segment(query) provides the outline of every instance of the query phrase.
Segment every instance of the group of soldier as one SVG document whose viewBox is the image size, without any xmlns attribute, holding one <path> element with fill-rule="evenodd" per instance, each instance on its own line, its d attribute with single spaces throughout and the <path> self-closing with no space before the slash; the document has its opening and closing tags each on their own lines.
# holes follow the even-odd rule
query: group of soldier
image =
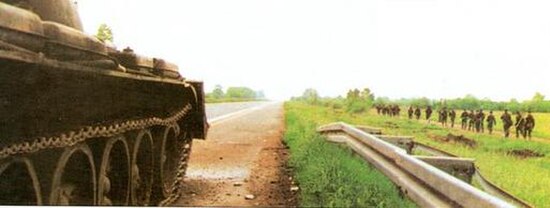
<svg viewBox="0 0 550 208">
<path fill-rule="evenodd" d="M 377 111 L 378 114 L 394 117 L 395 116 L 399 116 L 400 114 L 401 109 L 400 108 L 398 105 L 375 105 L 375 107 Z"/>
<path fill-rule="evenodd" d="M 492 134 L 494 126 L 497 124 L 497 119 L 490 110 L 488 115 L 485 114 L 482 109 L 476 111 L 472 110 L 469 111 L 465 109 L 460 115 L 461 123 L 461 128 L 464 130 L 472 131 L 480 133 L 484 133 L 486 123 L 489 134 Z M 516 137 L 531 138 L 531 134 L 535 126 L 535 120 L 530 111 L 529 110 L 524 118 L 520 111 L 516 111 L 515 116 L 515 124 L 512 119 L 512 115 L 506 109 L 500 117 L 503 126 L 504 134 L 506 138 L 510 136 L 510 130 L 513 125 L 516 131 Z M 444 107 L 437 111 L 438 117 L 438 121 L 442 126 L 446 127 L 450 126 L 453 129 L 457 115 L 454 109 L 448 109 Z M 399 116 L 400 110 L 398 105 L 392 104 L 394 105 L 375 105 L 378 114 L 390 116 Z M 409 120 L 414 118 L 418 120 L 421 118 L 422 110 L 418 107 L 410 106 L 407 112 Z M 429 106 L 424 110 L 426 119 L 430 124 L 432 114 L 434 113 L 432 108 Z"/>
</svg>

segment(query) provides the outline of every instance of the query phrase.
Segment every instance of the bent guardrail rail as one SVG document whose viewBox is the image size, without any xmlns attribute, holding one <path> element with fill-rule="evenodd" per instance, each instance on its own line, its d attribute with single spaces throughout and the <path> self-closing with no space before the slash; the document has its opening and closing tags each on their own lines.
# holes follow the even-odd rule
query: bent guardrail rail
<svg viewBox="0 0 550 208">
<path fill-rule="evenodd" d="M 507 201 L 517 206 L 522 207 L 532 207 L 531 205 L 524 201 L 514 196 L 496 185 L 492 182 L 487 179 L 483 176 L 478 168 L 474 166 L 475 170 L 474 174 L 472 176 L 475 181 L 483 188 L 483 190 L 489 193 Z M 424 144 L 416 142 L 414 142 L 412 149 L 416 149 L 425 152 L 438 156 L 454 157 L 458 157 L 458 156 L 436 148 L 428 146 Z"/>
<path fill-rule="evenodd" d="M 412 138 L 406 137 L 379 136 L 390 140 L 390 142 L 385 141 L 378 136 L 370 134 L 370 132 L 381 134 L 380 130 L 376 128 L 361 126 L 361 129 L 355 127 L 345 123 L 340 122 L 323 126 L 318 129 L 319 132 L 327 136 L 328 140 L 333 142 L 344 143 L 381 171 L 400 187 L 401 191 L 422 207 L 502 207 L 529 206 L 528 204 L 516 203 L 513 204 L 490 194 L 482 191 L 459 179 L 425 162 L 424 160 L 454 160 L 448 157 L 440 158 L 432 158 L 424 156 L 418 157 L 407 154 L 411 152 L 410 147 Z M 475 170 L 472 159 L 457 159 L 456 162 L 461 164 L 470 161 Z"/>
</svg>

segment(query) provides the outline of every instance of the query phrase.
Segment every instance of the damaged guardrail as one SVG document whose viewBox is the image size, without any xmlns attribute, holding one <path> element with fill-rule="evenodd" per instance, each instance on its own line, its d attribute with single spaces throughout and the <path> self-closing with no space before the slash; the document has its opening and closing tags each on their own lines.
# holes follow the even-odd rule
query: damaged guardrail
<svg viewBox="0 0 550 208">
<path fill-rule="evenodd" d="M 382 135 L 381 129 L 364 126 L 356 127 L 340 122 L 319 127 L 318 131 L 326 136 L 329 141 L 340 143 L 344 143 L 391 179 L 401 190 L 405 194 L 419 205 L 425 207 L 531 207 L 527 203 L 515 198 L 489 182 L 490 186 L 507 194 L 508 197 L 503 197 L 497 193 L 495 196 L 480 190 L 469 184 L 473 178 L 482 178 L 474 164 L 474 160 L 467 158 L 459 158 L 440 150 L 423 145 L 418 145 L 414 142 L 412 137 Z M 415 147 L 427 152 L 437 156 L 415 156 L 410 154 Z"/>
</svg>

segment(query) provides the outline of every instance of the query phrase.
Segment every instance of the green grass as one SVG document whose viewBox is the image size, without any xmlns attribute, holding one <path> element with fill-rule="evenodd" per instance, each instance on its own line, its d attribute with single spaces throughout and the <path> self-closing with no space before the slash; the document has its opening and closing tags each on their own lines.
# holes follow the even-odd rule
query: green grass
<svg viewBox="0 0 550 208">
<path fill-rule="evenodd" d="M 468 132 L 457 129 L 448 129 L 432 124 L 428 124 L 414 120 L 409 120 L 403 117 L 399 118 L 392 118 L 376 115 L 375 111 L 352 115 L 334 110 L 330 108 L 300 104 L 305 109 L 316 112 L 317 116 L 323 117 L 322 124 L 338 121 L 343 121 L 352 124 L 360 124 L 381 127 L 384 133 L 392 135 L 405 135 L 414 136 L 415 140 L 460 156 L 474 158 L 483 175 L 507 191 L 537 207 L 547 207 L 550 203 L 550 144 L 545 142 L 527 141 L 520 139 L 504 139 L 500 133 L 491 135 Z M 477 148 L 469 148 L 460 144 L 435 141 L 430 135 L 445 136 L 449 133 L 463 134 L 477 142 Z M 530 149 L 546 155 L 545 157 L 521 159 L 507 154 L 506 152 L 518 149 Z M 550 116 L 545 114 L 536 116 L 537 122 L 536 135 L 541 137 L 545 135 L 544 123 Z"/>
<path fill-rule="evenodd" d="M 316 133 L 316 129 L 320 124 L 329 123 L 330 119 L 325 109 L 315 108 L 294 102 L 285 103 L 285 112 L 286 126 L 285 141 L 290 148 L 290 165 L 295 168 L 295 176 L 300 186 L 301 190 L 299 197 L 299 206 L 306 207 L 415 207 L 415 205 L 407 199 L 402 198 L 397 188 L 382 174 L 361 159 L 353 155 L 349 149 L 326 142 L 324 138 Z"/>
</svg>

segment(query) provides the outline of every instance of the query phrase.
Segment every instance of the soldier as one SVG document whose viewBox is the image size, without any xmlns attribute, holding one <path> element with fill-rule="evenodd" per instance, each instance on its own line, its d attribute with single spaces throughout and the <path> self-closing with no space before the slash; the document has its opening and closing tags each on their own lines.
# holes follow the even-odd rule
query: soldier
<svg viewBox="0 0 550 208">
<path fill-rule="evenodd" d="M 375 107 L 377 111 L 377 114 L 380 115 L 381 113 L 381 104 L 376 104 Z"/>
<path fill-rule="evenodd" d="M 473 110 L 471 110 L 469 114 L 469 123 L 468 130 L 471 131 L 475 131 L 475 127 L 476 117 L 477 117 Z"/>
<path fill-rule="evenodd" d="M 508 138 L 510 133 L 510 127 L 511 127 L 513 123 L 510 113 L 509 115 L 507 108 L 504 112 L 504 114 L 499 118 L 502 120 L 503 124 L 504 134 L 505 138 Z"/>
<path fill-rule="evenodd" d="M 523 135 L 525 124 L 525 120 L 519 111 L 516 111 L 516 121 L 515 125 L 516 129 L 516 138 L 519 138 L 520 135 Z"/>
<path fill-rule="evenodd" d="M 485 114 L 484 114 L 482 109 L 480 109 L 478 115 L 478 117 L 480 125 L 480 129 L 481 133 L 484 133 L 484 126 Z"/>
<path fill-rule="evenodd" d="M 396 104 L 395 106 L 396 114 L 395 116 L 399 117 L 400 115 L 400 111 L 401 111 L 400 107 Z"/>
<path fill-rule="evenodd" d="M 426 121 L 427 119 L 429 124 L 430 122 L 430 117 L 432 117 L 432 111 L 433 113 L 432 108 L 431 106 L 428 106 L 428 108 L 426 108 Z"/>
<path fill-rule="evenodd" d="M 446 107 L 445 107 L 441 110 L 440 114 L 441 120 L 442 125 L 445 127 L 447 127 L 447 115 L 448 117 Z"/>
<path fill-rule="evenodd" d="M 411 119 L 412 119 L 414 111 L 412 106 L 410 106 L 407 112 L 408 114 L 408 118 Z"/>
<path fill-rule="evenodd" d="M 481 130 L 481 119 L 482 115 L 481 115 L 482 113 L 480 109 L 476 115 L 475 113 L 475 130 L 478 134 Z"/>
<path fill-rule="evenodd" d="M 454 128 L 454 125 L 456 116 L 456 112 L 453 110 L 455 109 L 451 109 L 449 112 L 449 116 L 451 123 L 451 128 Z"/>
<path fill-rule="evenodd" d="M 417 120 L 419 120 L 421 115 L 421 111 L 419 107 L 417 106 L 414 113 L 416 117 Z"/>
<path fill-rule="evenodd" d="M 487 128 L 489 132 L 489 134 L 492 134 L 493 128 L 493 126 L 497 124 L 496 120 L 493 114 L 493 111 L 490 111 L 489 116 L 487 118 Z"/>
<path fill-rule="evenodd" d="M 468 119 L 469 115 L 466 109 L 465 108 L 461 115 L 460 118 L 461 116 L 461 127 L 464 131 L 465 130 L 467 129 Z"/>
<path fill-rule="evenodd" d="M 528 111 L 528 114 L 526 118 L 525 119 L 524 137 L 524 138 L 528 137 L 530 139 L 531 137 L 531 133 L 535 126 L 535 120 L 533 116 L 531 115 L 531 111 Z"/>
</svg>

